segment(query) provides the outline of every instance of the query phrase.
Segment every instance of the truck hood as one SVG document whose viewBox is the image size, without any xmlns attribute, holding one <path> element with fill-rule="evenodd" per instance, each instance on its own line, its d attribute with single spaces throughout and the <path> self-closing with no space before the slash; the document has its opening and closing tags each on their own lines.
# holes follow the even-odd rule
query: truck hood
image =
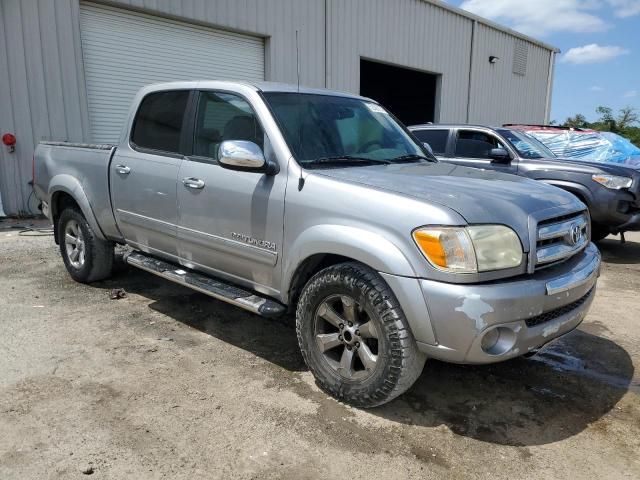
<svg viewBox="0 0 640 480">
<path fill-rule="evenodd" d="M 514 228 L 519 235 L 524 245 L 528 245 L 528 225 L 529 215 L 539 211 L 565 205 L 567 212 L 585 208 L 583 204 L 574 196 L 558 188 L 518 176 L 439 162 L 437 163 L 420 163 L 327 169 L 314 171 L 317 173 L 347 182 L 352 182 L 398 193 L 445 206 L 457 212 L 470 224 L 505 224 Z"/>
</svg>

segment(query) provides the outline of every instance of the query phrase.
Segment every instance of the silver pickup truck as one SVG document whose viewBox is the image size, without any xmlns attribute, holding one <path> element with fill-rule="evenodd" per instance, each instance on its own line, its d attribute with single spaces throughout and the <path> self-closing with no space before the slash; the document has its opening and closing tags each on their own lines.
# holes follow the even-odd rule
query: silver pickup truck
<svg viewBox="0 0 640 480">
<path fill-rule="evenodd" d="M 66 268 L 74 280 L 91 283 L 111 275 L 115 243 L 131 246 L 125 260 L 131 265 L 269 318 L 295 311 L 297 332 L 302 355 L 321 388 L 343 401 L 363 408 L 380 405 L 403 393 L 419 376 L 427 357 L 451 362 L 483 364 L 532 353 L 543 345 L 575 328 L 583 319 L 593 299 L 600 265 L 600 253 L 590 241 L 590 220 L 584 204 L 567 192 L 529 179 L 439 162 L 378 103 L 358 96 L 278 84 L 204 81 L 161 84 L 143 88 L 135 98 L 117 146 L 42 142 L 35 151 L 34 184 L 44 212 L 51 220 Z"/>
</svg>

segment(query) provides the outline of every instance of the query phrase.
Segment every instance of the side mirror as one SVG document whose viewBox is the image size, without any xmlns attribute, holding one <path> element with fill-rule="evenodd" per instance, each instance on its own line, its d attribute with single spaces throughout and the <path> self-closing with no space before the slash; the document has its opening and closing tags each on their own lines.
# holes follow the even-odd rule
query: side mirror
<svg viewBox="0 0 640 480">
<path fill-rule="evenodd" d="M 423 145 L 429 153 L 435 156 L 432 148 L 429 143 L 425 142 L 423 142 Z"/>
<path fill-rule="evenodd" d="M 253 142 L 241 140 L 228 140 L 222 142 L 219 147 L 219 152 L 218 159 L 220 165 L 225 168 L 233 170 L 248 171 L 254 171 L 265 172 L 267 169 L 267 163 L 263 153 L 259 146 Z"/>
<path fill-rule="evenodd" d="M 502 148 L 492 148 L 489 153 L 489 157 L 495 161 L 501 163 L 507 163 L 511 160 L 509 154 L 506 149 Z"/>
</svg>

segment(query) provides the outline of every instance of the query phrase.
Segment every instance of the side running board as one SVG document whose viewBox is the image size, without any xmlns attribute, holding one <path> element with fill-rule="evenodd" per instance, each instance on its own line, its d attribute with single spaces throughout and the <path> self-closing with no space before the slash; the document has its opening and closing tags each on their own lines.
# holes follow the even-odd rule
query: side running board
<svg viewBox="0 0 640 480">
<path fill-rule="evenodd" d="M 276 317 L 286 313 L 286 307 L 276 301 L 255 294 L 251 292 L 230 284 L 181 267 L 146 255 L 137 251 L 133 251 L 125 256 L 125 260 L 128 264 L 192 289 L 257 314 L 267 317 Z"/>
</svg>

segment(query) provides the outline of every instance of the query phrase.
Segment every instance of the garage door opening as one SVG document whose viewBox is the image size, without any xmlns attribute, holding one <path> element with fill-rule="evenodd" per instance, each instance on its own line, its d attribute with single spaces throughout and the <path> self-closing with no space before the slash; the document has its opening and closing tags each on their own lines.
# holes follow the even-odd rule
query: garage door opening
<svg viewBox="0 0 640 480">
<path fill-rule="evenodd" d="M 436 116 L 438 75 L 361 59 L 360 68 L 360 94 L 367 97 L 374 99 L 383 105 L 405 124 L 409 125 L 436 121 Z"/>
</svg>

